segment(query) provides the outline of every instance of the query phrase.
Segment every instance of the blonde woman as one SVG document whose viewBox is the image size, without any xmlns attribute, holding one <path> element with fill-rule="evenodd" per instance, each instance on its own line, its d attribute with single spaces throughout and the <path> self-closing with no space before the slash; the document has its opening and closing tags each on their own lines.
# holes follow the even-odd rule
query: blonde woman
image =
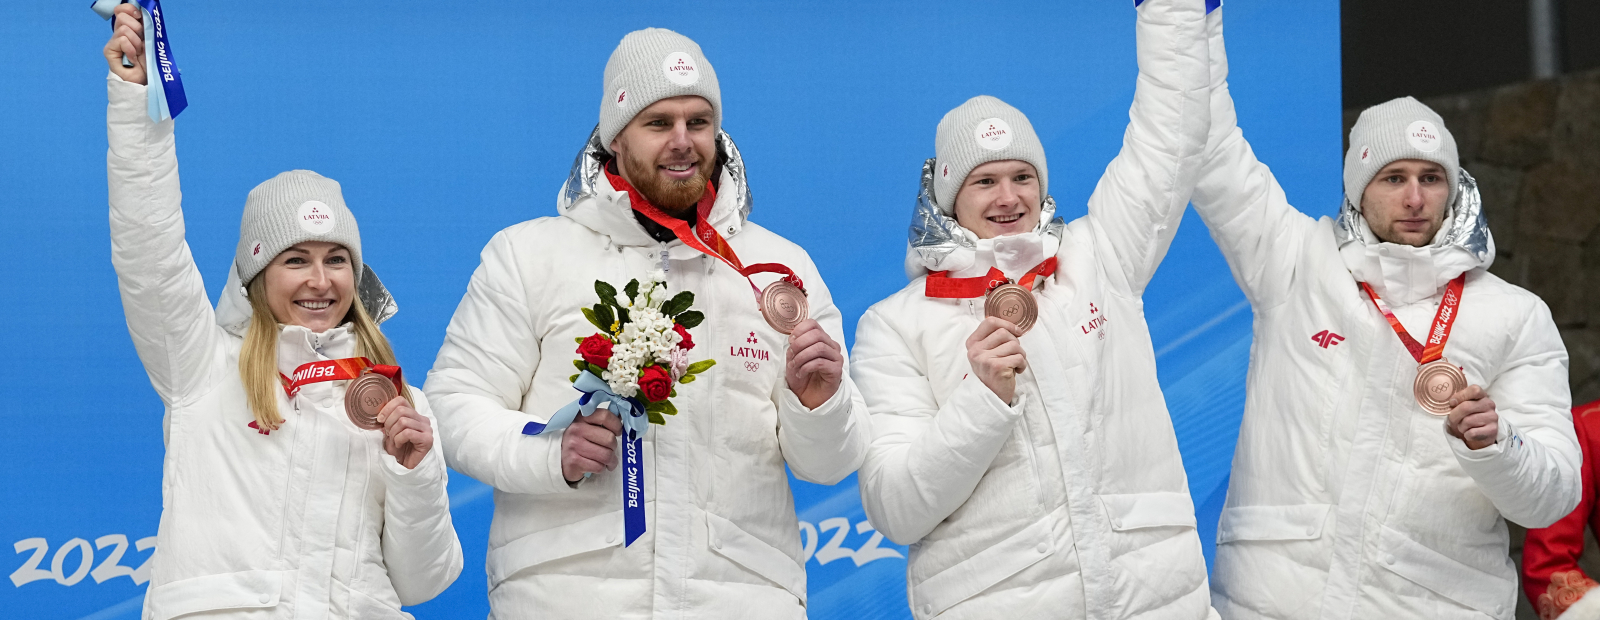
<svg viewBox="0 0 1600 620">
<path fill-rule="evenodd" d="M 446 467 L 434 441 L 433 422 L 421 392 L 403 385 L 389 344 L 376 324 L 395 309 L 372 271 L 363 265 L 358 229 L 336 182 L 308 171 L 284 172 L 249 192 L 230 280 L 214 312 L 185 241 L 172 121 L 153 123 L 147 116 L 142 24 L 135 4 L 119 6 L 114 35 L 103 50 L 108 63 L 108 176 L 113 257 L 129 330 L 152 383 L 165 405 L 163 507 L 143 618 L 158 620 L 206 612 L 206 618 L 410 618 L 400 607 L 430 600 L 452 583 L 462 568 L 462 554 L 448 510 Z M 364 431 L 344 406 L 348 379 L 375 367 L 398 395 L 374 399 L 378 429 Z M 123 54 L 136 66 L 124 69 Z"/>
</svg>

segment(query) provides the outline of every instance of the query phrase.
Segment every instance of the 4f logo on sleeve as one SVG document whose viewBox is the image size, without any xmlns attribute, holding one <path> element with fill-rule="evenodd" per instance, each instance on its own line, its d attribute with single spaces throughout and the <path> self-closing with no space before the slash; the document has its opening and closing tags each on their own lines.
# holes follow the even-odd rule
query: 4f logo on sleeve
<svg viewBox="0 0 1600 620">
<path fill-rule="evenodd" d="M 1323 330 L 1313 335 L 1311 339 L 1324 349 L 1334 346 L 1345 339 L 1345 338 L 1329 330 Z"/>
</svg>

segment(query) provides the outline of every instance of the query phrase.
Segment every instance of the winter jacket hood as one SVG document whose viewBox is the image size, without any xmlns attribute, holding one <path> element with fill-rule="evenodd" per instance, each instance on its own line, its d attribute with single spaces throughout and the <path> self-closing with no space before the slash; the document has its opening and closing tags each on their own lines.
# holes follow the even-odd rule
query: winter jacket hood
<svg viewBox="0 0 1600 620">
<path fill-rule="evenodd" d="M 599 233 L 607 235 L 615 243 L 625 246 L 644 246 L 656 243 L 637 223 L 625 193 L 614 189 L 604 175 L 604 163 L 612 157 L 603 147 L 596 128 L 576 157 L 568 177 L 557 195 L 558 212 Z M 719 172 L 718 194 L 707 221 L 725 237 L 730 237 L 743 228 L 752 210 L 752 200 L 746 177 L 746 169 L 739 151 L 728 134 L 719 130 L 715 139 Z M 611 198 L 603 200 L 586 200 L 591 198 Z"/>
<path fill-rule="evenodd" d="M 1459 174 L 1455 203 L 1449 208 L 1443 225 L 1429 245 L 1420 248 L 1377 240 L 1361 212 L 1347 199 L 1333 227 L 1341 258 L 1357 281 L 1368 282 L 1380 296 L 1400 304 L 1407 304 L 1434 296 L 1451 280 L 1460 274 L 1478 268 L 1487 268 L 1493 263 L 1495 248 L 1482 208 L 1482 200 L 1475 179 L 1463 169 Z"/>
<path fill-rule="evenodd" d="M 964 271 L 974 266 L 980 254 L 992 254 L 996 265 L 1009 276 L 1015 276 L 1013 264 L 1025 271 L 1058 250 L 1065 223 L 1057 214 L 1054 198 L 1047 194 L 1042 200 L 1039 225 L 1031 232 L 983 241 L 959 224 L 954 217 L 945 215 L 938 207 L 933 195 L 935 158 L 928 158 L 923 165 L 920 189 L 913 212 L 904 267 L 908 278 L 913 280 L 932 271 L 950 271 L 961 277 Z"/>
<path fill-rule="evenodd" d="M 216 323 L 230 334 L 242 338 L 247 331 L 253 312 L 246 294 L 246 288 L 240 281 L 236 270 L 230 267 L 227 280 L 216 306 Z M 363 273 L 356 287 L 357 299 L 376 323 L 381 324 L 398 313 L 398 304 L 369 265 L 363 262 Z"/>
</svg>

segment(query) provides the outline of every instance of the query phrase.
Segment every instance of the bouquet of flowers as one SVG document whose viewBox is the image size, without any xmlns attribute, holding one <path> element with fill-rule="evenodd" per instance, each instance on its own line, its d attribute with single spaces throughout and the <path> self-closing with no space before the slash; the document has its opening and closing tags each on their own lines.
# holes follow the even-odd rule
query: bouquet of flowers
<svg viewBox="0 0 1600 620">
<path fill-rule="evenodd" d="M 691 383 L 701 373 L 715 365 L 715 360 L 689 361 L 689 352 L 695 345 L 688 331 L 703 321 L 703 313 L 690 309 L 695 298 L 692 292 L 684 291 L 667 298 L 664 272 L 657 270 L 650 273 L 642 284 L 636 278 L 623 287 L 624 298 L 619 298 L 615 287 L 603 281 L 594 282 L 599 303 L 582 310 L 585 317 L 601 331 L 590 336 L 576 339 L 580 358 L 573 362 L 580 372 L 569 379 L 576 384 L 585 371 L 603 379 L 614 394 L 641 403 L 650 423 L 665 424 L 665 415 L 676 415 L 677 409 L 669 399 L 676 396 L 675 385 Z"/>
</svg>

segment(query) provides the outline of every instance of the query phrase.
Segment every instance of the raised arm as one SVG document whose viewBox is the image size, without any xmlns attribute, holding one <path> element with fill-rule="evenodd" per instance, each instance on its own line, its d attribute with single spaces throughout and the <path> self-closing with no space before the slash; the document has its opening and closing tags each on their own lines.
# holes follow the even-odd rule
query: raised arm
<svg viewBox="0 0 1600 620">
<path fill-rule="evenodd" d="M 858 326 L 852 374 L 863 393 L 871 418 L 873 439 L 859 476 L 862 503 L 871 524 L 890 539 L 901 544 L 914 544 L 967 501 L 1011 433 L 1023 409 L 1022 396 L 1010 407 L 975 375 L 964 378 L 942 406 L 938 405 L 929 379 L 910 347 L 891 321 L 872 308 L 863 315 Z"/>
<path fill-rule="evenodd" d="M 1217 8 L 1207 17 L 1210 71 L 1210 124 L 1201 171 L 1191 200 L 1227 260 L 1238 284 L 1256 308 L 1269 307 L 1284 299 L 1294 278 L 1294 270 L 1306 240 L 1314 232 L 1315 220 L 1292 207 L 1270 169 L 1256 158 L 1237 123 L 1237 116 L 1227 83 L 1228 67 L 1223 38 L 1222 8 Z"/>
<path fill-rule="evenodd" d="M 779 421 L 779 442 L 785 461 L 798 479 L 821 484 L 835 484 L 859 468 L 865 456 L 871 435 L 866 405 L 849 376 L 850 363 L 843 350 L 842 316 L 812 262 L 807 258 L 803 270 L 813 317 L 827 336 L 839 349 L 838 354 L 843 358 L 839 385 L 833 395 L 814 409 L 806 407 L 785 381 L 780 380 L 774 395 Z"/>
<path fill-rule="evenodd" d="M 1089 219 L 1107 239 L 1131 294 L 1140 295 L 1168 250 L 1192 192 L 1200 165 L 1210 114 L 1207 97 L 1208 75 L 1205 3 L 1201 0 L 1146 0 L 1138 5 L 1136 30 L 1138 74 L 1133 104 L 1121 151 L 1107 167 L 1088 203 Z"/>
<path fill-rule="evenodd" d="M 1497 443 L 1472 451 L 1462 440 L 1446 433 L 1442 439 L 1449 442 L 1458 462 L 1505 518 L 1528 528 L 1547 527 L 1572 511 L 1578 504 L 1582 485 L 1579 467 L 1582 457 L 1571 418 L 1566 350 L 1546 305 L 1536 299 L 1501 372 L 1484 386 L 1499 415 Z"/>
<path fill-rule="evenodd" d="M 384 520 L 382 531 L 382 550 L 391 583 L 403 605 L 415 605 L 433 599 L 453 583 L 463 567 L 463 554 L 451 517 L 447 490 L 448 474 L 442 450 L 430 450 L 414 468 L 408 469 L 387 454 L 379 456 L 385 485 Z M 415 409 L 437 428 L 437 423 L 425 398 L 412 387 Z"/>
<path fill-rule="evenodd" d="M 142 41 L 135 40 L 143 33 L 137 19 L 124 10 L 118 12 L 118 29 L 105 51 L 114 71 L 107 77 L 107 132 L 108 138 L 107 171 L 112 258 L 129 331 L 137 352 L 159 397 L 169 405 L 177 404 L 214 382 L 208 373 L 217 371 L 221 332 L 186 241 L 172 120 L 153 123 L 146 114 L 146 86 L 119 78 L 119 72 L 134 77 L 143 75 Z M 120 71 L 120 58 L 125 48 L 137 67 Z"/>
<path fill-rule="evenodd" d="M 571 491 L 561 474 L 561 432 L 530 436 L 520 434 L 525 424 L 533 419 L 518 410 L 539 364 L 541 343 L 532 321 L 533 312 L 517 269 L 516 248 L 504 230 L 491 240 L 449 325 L 437 359 L 424 388 L 437 416 L 446 460 L 450 467 L 508 493 L 551 493 Z"/>
</svg>

